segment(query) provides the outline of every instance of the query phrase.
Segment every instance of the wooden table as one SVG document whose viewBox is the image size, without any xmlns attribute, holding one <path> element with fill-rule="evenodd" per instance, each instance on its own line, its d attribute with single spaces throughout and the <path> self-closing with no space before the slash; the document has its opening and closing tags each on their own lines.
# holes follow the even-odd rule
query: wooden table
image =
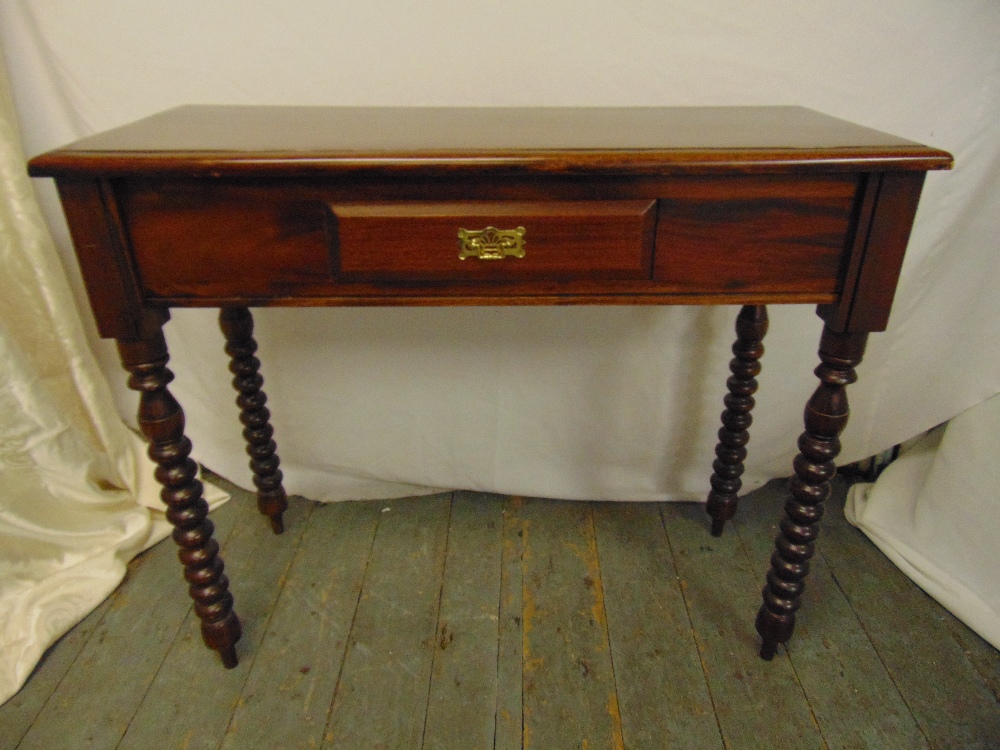
<svg viewBox="0 0 1000 750">
<path fill-rule="evenodd" d="M 172 378 L 162 328 L 173 306 L 219 307 L 261 510 L 280 534 L 286 501 L 253 339 L 252 306 L 513 305 L 536 304 L 742 304 L 707 507 L 716 536 L 735 512 L 770 303 L 812 303 L 825 323 L 819 347 L 818 388 L 807 404 L 791 490 L 756 623 L 765 660 L 790 638 L 848 411 L 845 386 L 854 381 L 869 332 L 884 330 L 926 170 L 950 168 L 950 154 L 797 107 L 522 109 L 295 108 L 189 106 L 169 111 L 37 157 L 29 163 L 32 176 L 55 177 L 100 335 L 116 339 L 131 388 L 140 392 L 139 423 L 149 445 L 205 642 L 233 668 L 240 629 L 185 431 L 183 411 L 166 387 Z"/>
</svg>

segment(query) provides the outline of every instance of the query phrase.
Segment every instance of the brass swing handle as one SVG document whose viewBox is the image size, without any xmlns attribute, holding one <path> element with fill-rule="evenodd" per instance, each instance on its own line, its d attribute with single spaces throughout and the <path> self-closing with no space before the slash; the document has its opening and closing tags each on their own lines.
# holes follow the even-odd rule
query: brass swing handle
<svg viewBox="0 0 1000 750">
<path fill-rule="evenodd" d="M 467 230 L 462 228 L 458 229 L 458 236 L 460 248 L 458 257 L 461 261 L 473 257 L 482 260 L 500 260 L 506 257 L 524 258 L 526 253 L 525 248 L 525 229 L 522 225 L 514 229 L 499 229 L 489 226 L 481 230 Z"/>
</svg>

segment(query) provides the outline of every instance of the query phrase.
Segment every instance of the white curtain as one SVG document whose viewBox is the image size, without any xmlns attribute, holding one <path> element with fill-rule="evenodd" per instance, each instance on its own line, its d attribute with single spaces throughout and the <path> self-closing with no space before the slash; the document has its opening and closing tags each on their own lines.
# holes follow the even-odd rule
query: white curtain
<svg viewBox="0 0 1000 750">
<path fill-rule="evenodd" d="M 458 0 L 270 3 L 240 1 L 13 0 L 0 4 L 0 43 L 6 56 L 29 154 L 183 103 L 418 105 L 615 105 L 800 104 L 953 152 L 957 169 L 928 176 L 888 332 L 872 336 L 858 383 L 851 387 L 852 420 L 844 436 L 843 462 L 870 456 L 936 425 L 1000 392 L 1000 267 L 997 183 L 1000 169 L 1000 5 L 993 0 L 916 0 L 736 3 L 725 0 L 568 0 L 471 3 Z M 261 355 L 287 489 L 320 500 L 402 495 L 442 488 L 466 488 L 566 498 L 644 500 L 703 498 L 707 489 L 736 310 L 668 308 L 264 310 L 256 314 Z M 774 307 L 744 484 L 749 488 L 789 473 L 804 404 L 813 388 L 820 322 L 809 307 Z M 178 378 L 173 389 L 188 413 L 196 459 L 241 484 L 250 483 L 214 312 L 178 311 L 166 329 Z M 122 417 L 131 422 L 136 407 L 110 344 L 92 340 Z M 47 180 L 36 186 L 77 291 L 77 307 L 87 315 L 59 209 Z"/>
<path fill-rule="evenodd" d="M 157 0 L 136 4 L 113 0 L 15 0 L 0 5 L 0 31 L 30 155 L 181 103 L 449 105 L 595 105 L 800 104 L 954 152 L 957 169 L 928 176 L 888 332 L 873 336 L 851 396 L 853 416 L 843 440 L 845 462 L 872 455 L 931 427 L 1000 391 L 997 348 L 985 344 L 1000 327 L 1000 255 L 991 251 L 1000 214 L 987 198 L 1000 172 L 999 5 L 993 0 L 916 0 L 738 3 L 721 0 L 603 0 L 485 3 L 438 0 L 419 4 L 372 0 L 335 3 Z M 733 331 L 734 308 L 263 310 L 256 313 L 261 356 L 287 488 L 318 500 L 392 496 L 452 487 L 586 499 L 697 499 L 706 493 Z M 809 306 L 774 307 L 745 479 L 748 488 L 789 472 L 803 405 L 813 388 L 820 322 Z M 240 484 L 250 484 L 214 312 L 178 311 L 166 329 L 177 377 L 174 390 L 191 415 L 188 427 L 198 460 Z M 125 420 L 133 420 L 134 404 L 110 343 L 93 342 Z M 49 180 L 37 186 L 70 268 L 74 263 Z M 483 53 L 483 38 L 504 41 Z"/>
<path fill-rule="evenodd" d="M 849 520 L 860 528 L 915 582 L 993 645 L 1000 649 L 1000 557 L 996 553 L 1000 499 L 1000 394 L 973 407 L 917 440 L 874 483 L 853 486 L 845 511 Z"/>
</svg>

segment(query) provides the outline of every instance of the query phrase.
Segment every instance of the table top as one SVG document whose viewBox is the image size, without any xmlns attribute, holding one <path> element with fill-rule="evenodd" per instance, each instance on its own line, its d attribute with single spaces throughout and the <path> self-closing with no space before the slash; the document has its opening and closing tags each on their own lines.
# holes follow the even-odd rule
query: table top
<svg viewBox="0 0 1000 750">
<path fill-rule="evenodd" d="M 364 170 L 462 170 L 516 172 L 614 172 L 676 174 L 724 171 L 781 172 L 856 170 L 922 170 L 950 168 L 953 159 L 945 152 L 807 109 L 791 106 L 718 107 L 503 108 L 311 107 L 193 105 L 180 107 L 82 140 L 31 160 L 32 176 L 90 175 L 103 176 L 173 172 L 194 175 L 295 175 Z"/>
</svg>

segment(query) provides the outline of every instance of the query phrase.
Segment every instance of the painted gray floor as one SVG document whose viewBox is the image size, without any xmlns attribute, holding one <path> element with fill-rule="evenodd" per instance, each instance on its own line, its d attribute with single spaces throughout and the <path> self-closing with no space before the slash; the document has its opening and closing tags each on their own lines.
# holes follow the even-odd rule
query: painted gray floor
<svg viewBox="0 0 1000 750">
<path fill-rule="evenodd" d="M 293 498 L 284 535 L 274 538 L 247 493 L 234 489 L 234 500 L 213 514 L 244 631 L 238 668 L 228 671 L 202 646 L 169 539 L 136 559 L 119 591 L 52 648 L 26 687 L 0 710 L 0 749 L 167 748 L 564 749 L 673 748 L 1000 748 L 1000 655 L 904 578 L 842 515 L 843 483 L 829 507 L 795 639 L 770 665 L 758 660 L 752 624 L 783 497 L 783 482 L 774 482 L 744 499 L 737 521 L 720 540 L 709 537 L 703 506 L 553 502 L 459 492 L 408 500 L 320 505 Z"/>
</svg>

